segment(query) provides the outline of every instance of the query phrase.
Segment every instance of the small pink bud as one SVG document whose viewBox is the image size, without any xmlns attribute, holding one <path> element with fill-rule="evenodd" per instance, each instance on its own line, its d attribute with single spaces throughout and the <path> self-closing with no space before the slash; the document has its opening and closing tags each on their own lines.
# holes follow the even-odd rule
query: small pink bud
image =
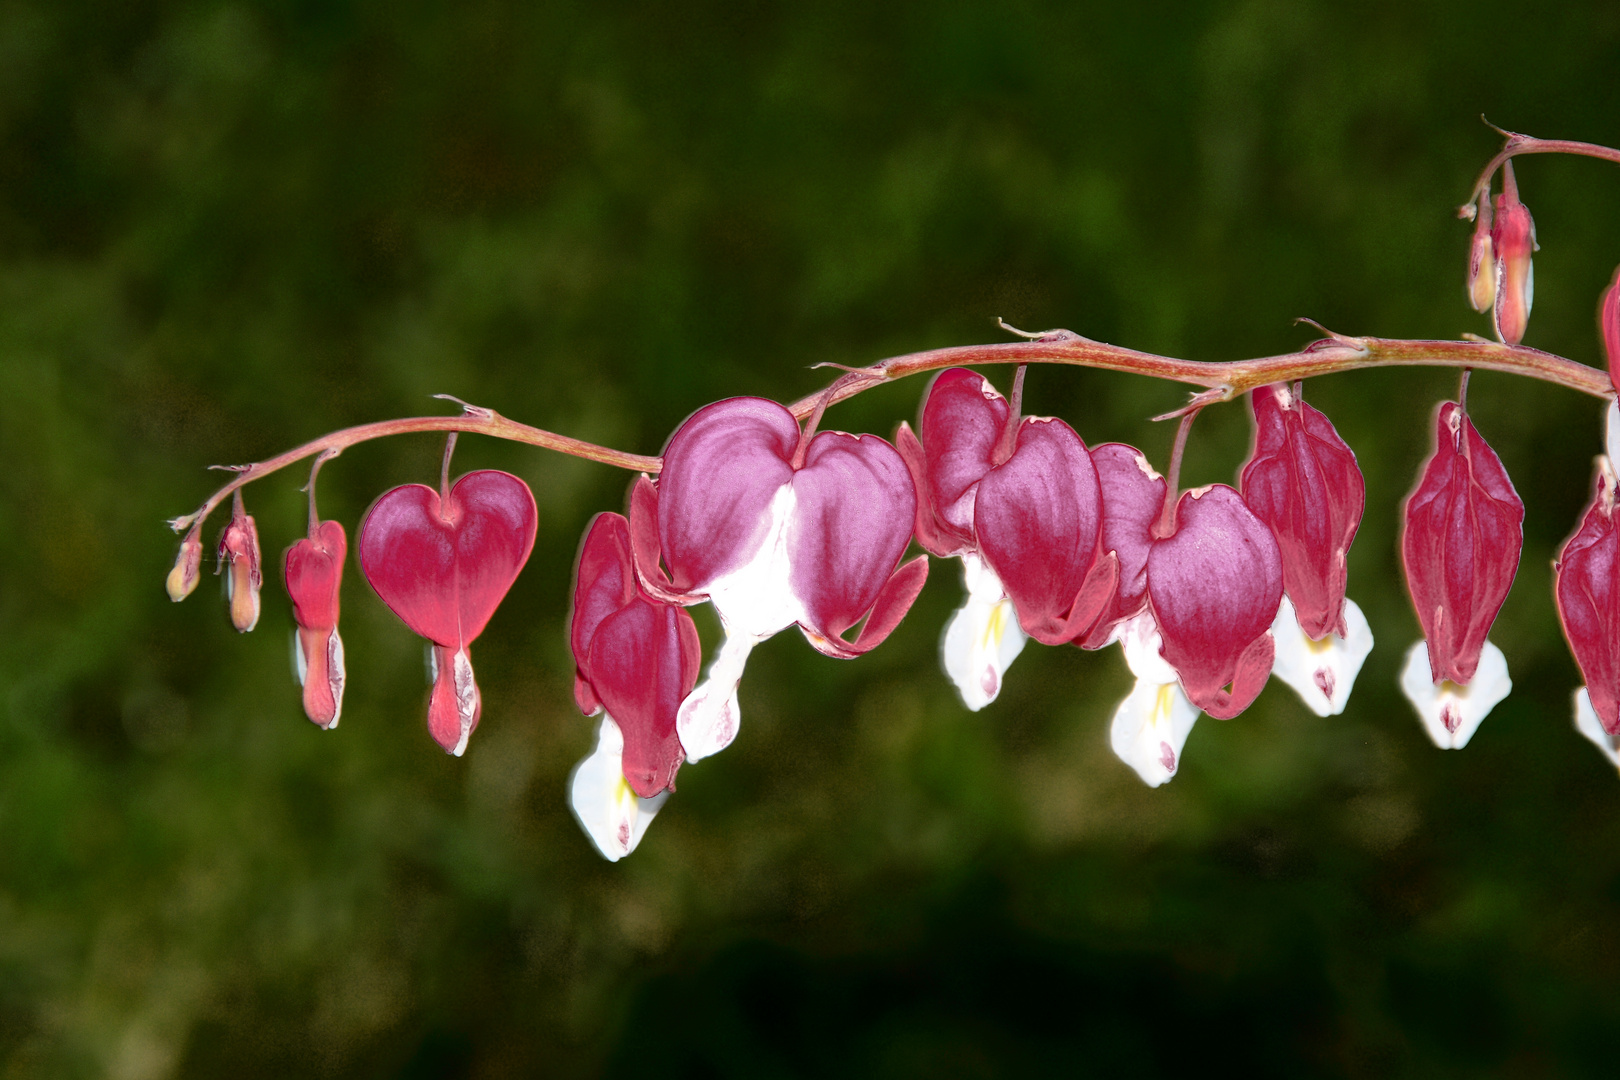
<svg viewBox="0 0 1620 1080">
<path fill-rule="evenodd" d="M 1437 409 L 1435 447 L 1404 507 L 1401 549 L 1408 587 L 1427 642 L 1430 672 L 1435 685 L 1446 680 L 1464 686 L 1472 680 L 1490 628 L 1510 589 L 1520 557 L 1524 508 L 1498 456 L 1487 445 L 1458 403 L 1447 401 Z"/>
<path fill-rule="evenodd" d="M 1612 383 L 1620 393 L 1620 382 L 1617 378 L 1617 368 L 1620 364 L 1620 269 L 1617 269 L 1609 287 L 1605 292 L 1600 305 L 1599 320 L 1605 355 Z"/>
<path fill-rule="evenodd" d="M 318 523 L 309 537 L 298 541 L 287 551 L 284 564 L 285 581 L 298 627 L 295 643 L 295 658 L 303 693 L 304 708 L 310 720 L 325 729 L 335 727 L 339 720 L 346 677 L 342 642 L 337 630 L 342 572 L 347 550 L 346 537 L 341 524 L 333 520 Z"/>
<path fill-rule="evenodd" d="M 1537 247 L 1533 220 L 1527 208 L 1519 201 L 1511 163 L 1504 164 L 1504 192 L 1496 197 L 1496 214 L 1491 236 L 1496 263 L 1496 281 L 1494 318 L 1499 339 L 1508 344 L 1518 344 L 1523 338 L 1532 306 L 1534 290 L 1532 256 Z"/>
<path fill-rule="evenodd" d="M 1492 239 L 1492 220 L 1489 192 L 1482 192 L 1479 198 L 1475 229 L 1471 244 L 1466 286 L 1470 302 L 1475 311 L 1482 313 L 1490 309 L 1496 299 L 1496 271 Z"/>
<path fill-rule="evenodd" d="M 194 526 L 182 542 L 175 564 L 166 580 L 166 589 L 172 601 L 179 602 L 189 595 L 196 587 L 200 578 L 200 565 L 202 550 L 199 527 Z"/>
<path fill-rule="evenodd" d="M 254 518 L 245 513 L 239 489 L 233 504 L 233 518 L 223 531 L 218 545 L 219 571 L 228 571 L 225 581 L 232 623 L 239 632 L 249 632 L 256 626 L 260 612 L 260 590 L 262 583 L 260 548 Z"/>
</svg>

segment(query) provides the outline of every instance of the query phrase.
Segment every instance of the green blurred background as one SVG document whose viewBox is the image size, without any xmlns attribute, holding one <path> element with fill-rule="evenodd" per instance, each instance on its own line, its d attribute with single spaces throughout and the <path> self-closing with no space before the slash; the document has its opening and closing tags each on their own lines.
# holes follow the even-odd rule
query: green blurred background
<svg viewBox="0 0 1620 1080">
<path fill-rule="evenodd" d="M 1289 351 L 1312 337 L 1296 315 L 1351 333 L 1444 338 L 1488 329 L 1462 295 L 1468 229 L 1452 213 L 1498 140 L 1477 118 L 1549 137 L 1620 142 L 1620 6 L 1605 2 L 1076 4 L 461 3 L 0 3 L 0 975 L 0 1075 L 7 1077 L 1002 1076 L 1035 1074 L 1325 1076 L 1613 1076 L 1620 1032 L 1620 780 L 1569 720 L 1577 674 L 1558 631 L 1547 564 L 1585 501 L 1601 404 L 1489 372 L 1474 379 L 1469 405 L 1528 503 L 1522 573 L 1495 630 L 1517 685 L 1462 754 L 1434 750 L 1394 686 L 1404 649 L 1419 636 L 1397 572 L 1397 508 L 1427 447 L 1430 410 L 1456 383 L 1444 370 L 1365 372 L 1317 380 L 1307 391 L 1359 453 L 1369 493 L 1349 586 L 1379 638 L 1347 714 L 1319 721 L 1276 684 L 1240 719 L 1198 723 L 1175 782 L 1150 791 L 1107 749 L 1107 722 L 1129 679 L 1118 653 L 1029 647 L 993 707 L 969 715 L 936 667 L 939 630 L 961 594 L 956 565 L 940 562 L 913 613 L 881 651 L 844 664 L 783 633 L 753 655 L 735 747 L 690 769 L 637 853 L 617 866 L 598 858 L 565 809 L 564 786 L 594 727 L 574 710 L 564 630 L 571 560 L 590 514 L 621 507 L 627 474 L 526 448 L 463 437 L 457 468 L 505 467 L 532 484 L 542 515 L 535 556 L 474 651 L 486 712 L 464 760 L 448 759 L 425 735 L 422 648 L 350 568 L 344 595 L 350 683 L 341 728 L 325 734 L 304 720 L 289 666 L 290 605 L 273 574 L 256 633 L 234 634 L 211 582 L 177 606 L 161 590 L 176 544 L 163 519 L 192 510 L 219 479 L 206 465 L 258 460 L 338 426 L 442 410 L 441 391 L 556 431 L 651 454 L 689 411 L 733 393 L 792 399 L 825 384 L 809 366 L 1003 338 L 992 318 L 1211 361 Z M 1528 344 L 1599 364 L 1593 307 L 1620 254 L 1620 173 L 1592 161 L 1529 158 L 1519 173 L 1543 246 Z M 1172 430 L 1144 419 L 1183 401 L 1182 387 L 1080 370 L 1035 369 L 1025 400 L 1097 440 L 1129 439 L 1163 467 Z M 322 510 L 350 527 L 386 486 L 435 477 L 441 440 L 415 435 L 354 448 L 322 472 Z M 1184 481 L 1230 480 L 1248 445 L 1245 408 L 1211 409 L 1193 434 Z M 250 488 L 249 505 L 273 560 L 304 528 L 301 467 Z M 917 409 L 923 380 L 836 406 L 829 426 L 886 433 Z"/>
</svg>

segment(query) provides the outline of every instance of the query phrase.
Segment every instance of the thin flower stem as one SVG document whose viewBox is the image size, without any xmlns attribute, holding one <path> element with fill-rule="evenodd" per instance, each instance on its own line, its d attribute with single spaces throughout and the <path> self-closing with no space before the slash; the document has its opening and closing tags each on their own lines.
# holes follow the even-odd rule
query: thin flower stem
<svg viewBox="0 0 1620 1080">
<path fill-rule="evenodd" d="M 1166 476 L 1166 494 L 1160 517 L 1153 531 L 1154 538 L 1167 538 L 1175 532 L 1176 523 L 1175 512 L 1179 497 L 1179 473 L 1186 444 L 1192 424 L 1201 410 L 1201 407 L 1190 409 L 1181 417 L 1173 444 L 1169 466 Z"/>
<path fill-rule="evenodd" d="M 1488 190 L 1491 178 L 1497 170 L 1513 157 L 1534 154 L 1558 153 L 1589 157 L 1620 164 L 1620 150 L 1596 144 L 1563 140 L 1545 140 L 1516 133 L 1504 133 L 1508 136 L 1505 145 L 1484 167 L 1467 201 L 1458 210 L 1458 216 L 1466 218 L 1472 217 L 1472 206 L 1481 193 Z"/>
<path fill-rule="evenodd" d="M 448 513 L 450 494 L 450 484 L 449 480 L 451 461 L 459 433 L 455 431 L 450 431 L 447 436 L 441 467 L 440 510 L 441 516 Z"/>
</svg>

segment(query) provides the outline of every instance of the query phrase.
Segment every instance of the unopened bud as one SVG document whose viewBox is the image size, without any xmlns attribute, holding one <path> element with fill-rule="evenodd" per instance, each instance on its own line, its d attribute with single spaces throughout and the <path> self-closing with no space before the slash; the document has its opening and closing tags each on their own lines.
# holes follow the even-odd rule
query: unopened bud
<svg viewBox="0 0 1620 1080">
<path fill-rule="evenodd" d="M 1609 287 L 1603 295 L 1599 315 L 1600 328 L 1606 360 L 1612 383 L 1620 393 L 1620 382 L 1617 378 L 1617 369 L 1620 365 L 1620 269 L 1617 269 Z"/>
<path fill-rule="evenodd" d="M 1496 197 L 1496 212 L 1491 237 L 1496 269 L 1494 318 L 1499 339 L 1508 344 L 1518 344 L 1523 338 L 1532 306 L 1534 292 L 1532 254 L 1537 248 L 1533 220 L 1527 208 L 1519 201 L 1511 163 L 1504 164 L 1504 192 Z"/>
<path fill-rule="evenodd" d="M 259 542 L 253 517 L 246 515 L 239 490 L 234 501 L 232 519 L 223 532 L 218 545 L 219 571 L 227 571 L 226 590 L 232 623 L 239 632 L 249 632 L 256 626 L 260 611 L 260 591 L 262 580 Z"/>
<path fill-rule="evenodd" d="M 1471 244 L 1466 286 L 1470 302 L 1475 311 L 1482 313 L 1490 309 L 1496 299 L 1496 271 L 1492 240 L 1492 217 L 1488 192 L 1482 192 L 1479 198 L 1475 229 Z"/>
<path fill-rule="evenodd" d="M 198 527 L 194 527 L 183 540 L 174 565 L 166 579 L 166 589 L 172 601 L 179 602 L 189 595 L 196 587 L 200 578 L 200 564 L 202 549 Z"/>
</svg>

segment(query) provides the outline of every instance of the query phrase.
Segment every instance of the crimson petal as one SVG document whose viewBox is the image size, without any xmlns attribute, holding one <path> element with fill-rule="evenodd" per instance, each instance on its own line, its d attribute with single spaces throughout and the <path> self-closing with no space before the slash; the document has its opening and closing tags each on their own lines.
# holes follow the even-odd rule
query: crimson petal
<svg viewBox="0 0 1620 1080">
<path fill-rule="evenodd" d="M 1405 505 L 1401 548 L 1408 586 L 1426 639 L 1433 679 L 1466 685 L 1472 680 L 1487 634 L 1511 587 L 1521 552 L 1524 509 L 1501 462 L 1456 402 L 1444 402 L 1437 411 L 1435 447 Z"/>
<path fill-rule="evenodd" d="M 469 644 L 480 634 L 529 557 L 537 530 L 537 508 L 527 484 L 513 475 L 494 469 L 466 473 L 452 486 L 447 505 L 441 508 L 439 493 L 419 483 L 397 487 L 378 498 L 361 524 L 360 563 L 366 578 L 384 602 L 417 634 L 452 650 Z"/>
<path fill-rule="evenodd" d="M 1020 424 L 1014 454 L 980 480 L 974 514 L 979 547 L 1016 607 L 1022 629 L 1044 644 L 1061 644 L 1088 628 L 1113 591 L 1113 581 L 1086 613 L 1076 611 L 1076 602 L 1098 558 L 1100 499 L 1097 472 L 1081 438 L 1062 420 L 1027 418 Z"/>
<path fill-rule="evenodd" d="M 712 404 L 694 413 L 672 436 L 664 453 L 657 500 L 659 535 L 674 591 L 693 593 L 743 562 L 761 542 L 768 525 L 767 510 L 777 491 L 793 477 L 790 461 L 800 436 L 799 424 L 785 407 L 766 399 L 737 397 Z"/>
<path fill-rule="evenodd" d="M 1615 505 L 1616 481 L 1611 469 L 1599 467 L 1594 496 L 1577 531 L 1568 539 L 1555 563 L 1555 592 L 1560 619 L 1572 652 L 1583 674 L 1592 707 L 1607 734 L 1620 736 L 1620 537 L 1616 530 Z"/>
<path fill-rule="evenodd" d="M 1268 631 L 1279 610 L 1283 591 L 1281 555 L 1269 529 L 1254 515 L 1237 492 L 1224 484 L 1184 494 L 1177 505 L 1177 532 L 1154 543 L 1147 564 L 1149 598 L 1163 643 L 1163 657 L 1175 668 L 1189 699 L 1202 710 L 1224 720 L 1245 710 L 1263 688 L 1273 660 L 1274 644 Z"/>
<path fill-rule="evenodd" d="M 974 537 L 976 485 L 994 464 L 993 457 L 1008 419 L 1009 405 L 982 375 L 968 369 L 952 369 L 942 372 L 929 388 L 920 419 L 922 444 L 925 450 L 927 487 L 918 493 L 929 500 L 945 532 L 964 546 Z"/>
<path fill-rule="evenodd" d="M 1162 511 L 1166 492 L 1166 480 L 1154 471 L 1139 450 L 1126 444 L 1108 443 L 1091 448 L 1091 458 L 1098 474 L 1101 510 L 1101 548 L 1114 553 L 1118 561 L 1117 585 L 1106 608 L 1080 643 L 1087 649 L 1100 648 L 1110 640 L 1117 624 L 1136 615 L 1146 604 L 1148 555 L 1153 541 L 1151 530 Z"/>
<path fill-rule="evenodd" d="M 1344 604 L 1348 553 L 1365 506 L 1365 485 L 1354 455 L 1325 416 L 1292 393 L 1285 384 L 1259 387 L 1250 394 L 1255 423 L 1253 448 L 1239 480 L 1245 502 L 1272 530 L 1281 551 L 1285 590 L 1293 604 L 1301 628 L 1313 641 L 1344 630 Z"/>
</svg>

